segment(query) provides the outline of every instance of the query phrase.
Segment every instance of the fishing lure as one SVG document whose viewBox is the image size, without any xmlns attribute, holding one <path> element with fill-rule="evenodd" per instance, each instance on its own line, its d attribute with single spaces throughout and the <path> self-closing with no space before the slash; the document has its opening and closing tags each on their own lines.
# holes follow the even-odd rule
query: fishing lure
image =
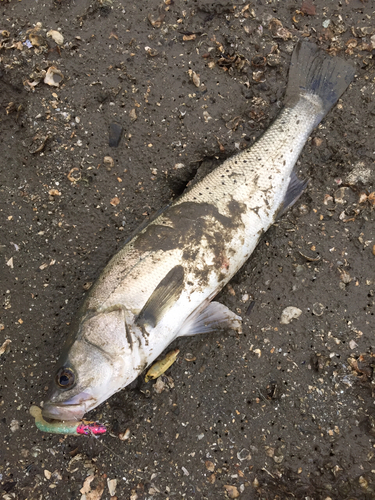
<svg viewBox="0 0 375 500">
<path fill-rule="evenodd" d="M 152 365 L 146 374 L 145 379 L 146 384 L 150 380 L 158 378 L 161 375 L 175 362 L 179 353 L 179 349 L 174 349 L 176 350 L 171 351 L 161 360 Z"/>
<path fill-rule="evenodd" d="M 34 405 L 30 409 L 30 413 L 35 419 L 35 423 L 38 429 L 43 432 L 62 434 L 70 434 L 87 435 L 91 434 L 98 435 L 106 433 L 107 429 L 104 425 L 91 421 L 84 420 L 75 422 L 73 421 L 56 421 L 48 422 L 42 418 L 42 410 L 38 407 Z"/>
</svg>

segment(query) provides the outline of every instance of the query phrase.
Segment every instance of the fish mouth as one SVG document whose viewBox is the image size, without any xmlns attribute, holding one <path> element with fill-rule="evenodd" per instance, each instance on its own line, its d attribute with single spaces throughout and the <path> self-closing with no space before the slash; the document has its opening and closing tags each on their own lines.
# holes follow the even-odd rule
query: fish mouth
<svg viewBox="0 0 375 500">
<path fill-rule="evenodd" d="M 89 405 L 89 403 L 95 401 L 91 394 L 83 393 L 64 402 L 46 402 L 42 411 L 43 418 L 47 418 L 55 420 L 70 421 L 77 421 L 82 419 L 85 413 L 95 405 Z"/>
<path fill-rule="evenodd" d="M 65 421 L 76 421 L 81 420 L 86 412 L 86 404 L 74 405 L 62 405 L 51 403 L 47 403 L 44 407 L 42 411 L 42 416 L 49 419 Z"/>
</svg>

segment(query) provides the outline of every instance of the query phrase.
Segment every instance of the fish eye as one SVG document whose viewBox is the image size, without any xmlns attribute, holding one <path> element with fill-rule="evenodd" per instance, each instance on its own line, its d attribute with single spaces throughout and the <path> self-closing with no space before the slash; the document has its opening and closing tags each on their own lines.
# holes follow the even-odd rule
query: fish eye
<svg viewBox="0 0 375 500">
<path fill-rule="evenodd" d="M 58 371 L 56 375 L 56 383 L 61 387 L 65 389 L 70 388 L 71 388 L 75 381 L 75 377 L 74 372 L 69 368 L 63 367 L 58 370 Z"/>
</svg>

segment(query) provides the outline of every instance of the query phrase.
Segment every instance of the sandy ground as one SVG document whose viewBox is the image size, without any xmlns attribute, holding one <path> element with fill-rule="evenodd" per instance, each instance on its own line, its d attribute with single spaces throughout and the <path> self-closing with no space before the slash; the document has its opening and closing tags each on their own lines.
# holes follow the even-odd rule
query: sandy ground
<svg viewBox="0 0 375 500">
<path fill-rule="evenodd" d="M 374 3 L 366 0 L 274 2 L 184 1 L 64 0 L 1 2 L 0 97 L 1 143 L 0 192 L 0 249 L 1 317 L 0 346 L 9 339 L 0 358 L 1 455 L 0 490 L 3 499 L 119 499 L 303 499 L 362 499 L 375 497 L 374 327 L 375 259 L 374 81 L 375 28 Z M 142 222 L 181 193 L 192 179 L 202 176 L 238 150 L 251 145 L 271 123 L 281 107 L 291 53 L 297 40 L 305 37 L 318 43 L 323 49 L 352 61 L 357 70 L 355 81 L 308 142 L 298 162 L 299 177 L 311 179 L 308 188 L 295 207 L 267 232 L 254 254 L 219 296 L 220 301 L 244 317 L 243 334 L 213 334 L 175 341 L 181 355 L 168 372 L 175 386 L 158 394 L 152 382 L 145 384 L 143 378 L 93 411 L 88 417 L 107 423 L 110 432 L 102 438 L 51 435 L 38 432 L 29 413 L 30 404 L 42 404 L 72 318 L 92 282 L 127 237 Z M 115 121 L 123 128 L 119 146 L 109 148 L 109 125 Z M 290 305 L 303 311 L 290 324 L 280 324 L 281 312 Z M 58 69 L 52 77 L 58 88 L 44 83 L 45 72 L 51 67 Z M 117 436 L 128 429 L 129 440 L 121 441 Z"/>
</svg>

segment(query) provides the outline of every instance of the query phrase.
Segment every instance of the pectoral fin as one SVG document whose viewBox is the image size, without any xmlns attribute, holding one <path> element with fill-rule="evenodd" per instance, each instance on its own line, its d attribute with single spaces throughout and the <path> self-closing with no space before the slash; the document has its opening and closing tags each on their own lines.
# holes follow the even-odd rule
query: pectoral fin
<svg viewBox="0 0 375 500">
<path fill-rule="evenodd" d="M 184 270 L 181 265 L 177 265 L 168 272 L 155 289 L 140 312 L 136 320 L 139 325 L 148 325 L 154 328 L 170 307 L 172 307 L 179 297 L 183 288 L 184 280 Z"/>
<path fill-rule="evenodd" d="M 179 336 L 186 336 L 204 333 L 208 333 L 220 330 L 231 329 L 241 331 L 241 325 L 242 321 L 240 317 L 228 309 L 227 307 L 220 303 L 216 302 L 212 302 L 197 316 L 194 315 L 186 321 L 179 332 Z"/>
</svg>

